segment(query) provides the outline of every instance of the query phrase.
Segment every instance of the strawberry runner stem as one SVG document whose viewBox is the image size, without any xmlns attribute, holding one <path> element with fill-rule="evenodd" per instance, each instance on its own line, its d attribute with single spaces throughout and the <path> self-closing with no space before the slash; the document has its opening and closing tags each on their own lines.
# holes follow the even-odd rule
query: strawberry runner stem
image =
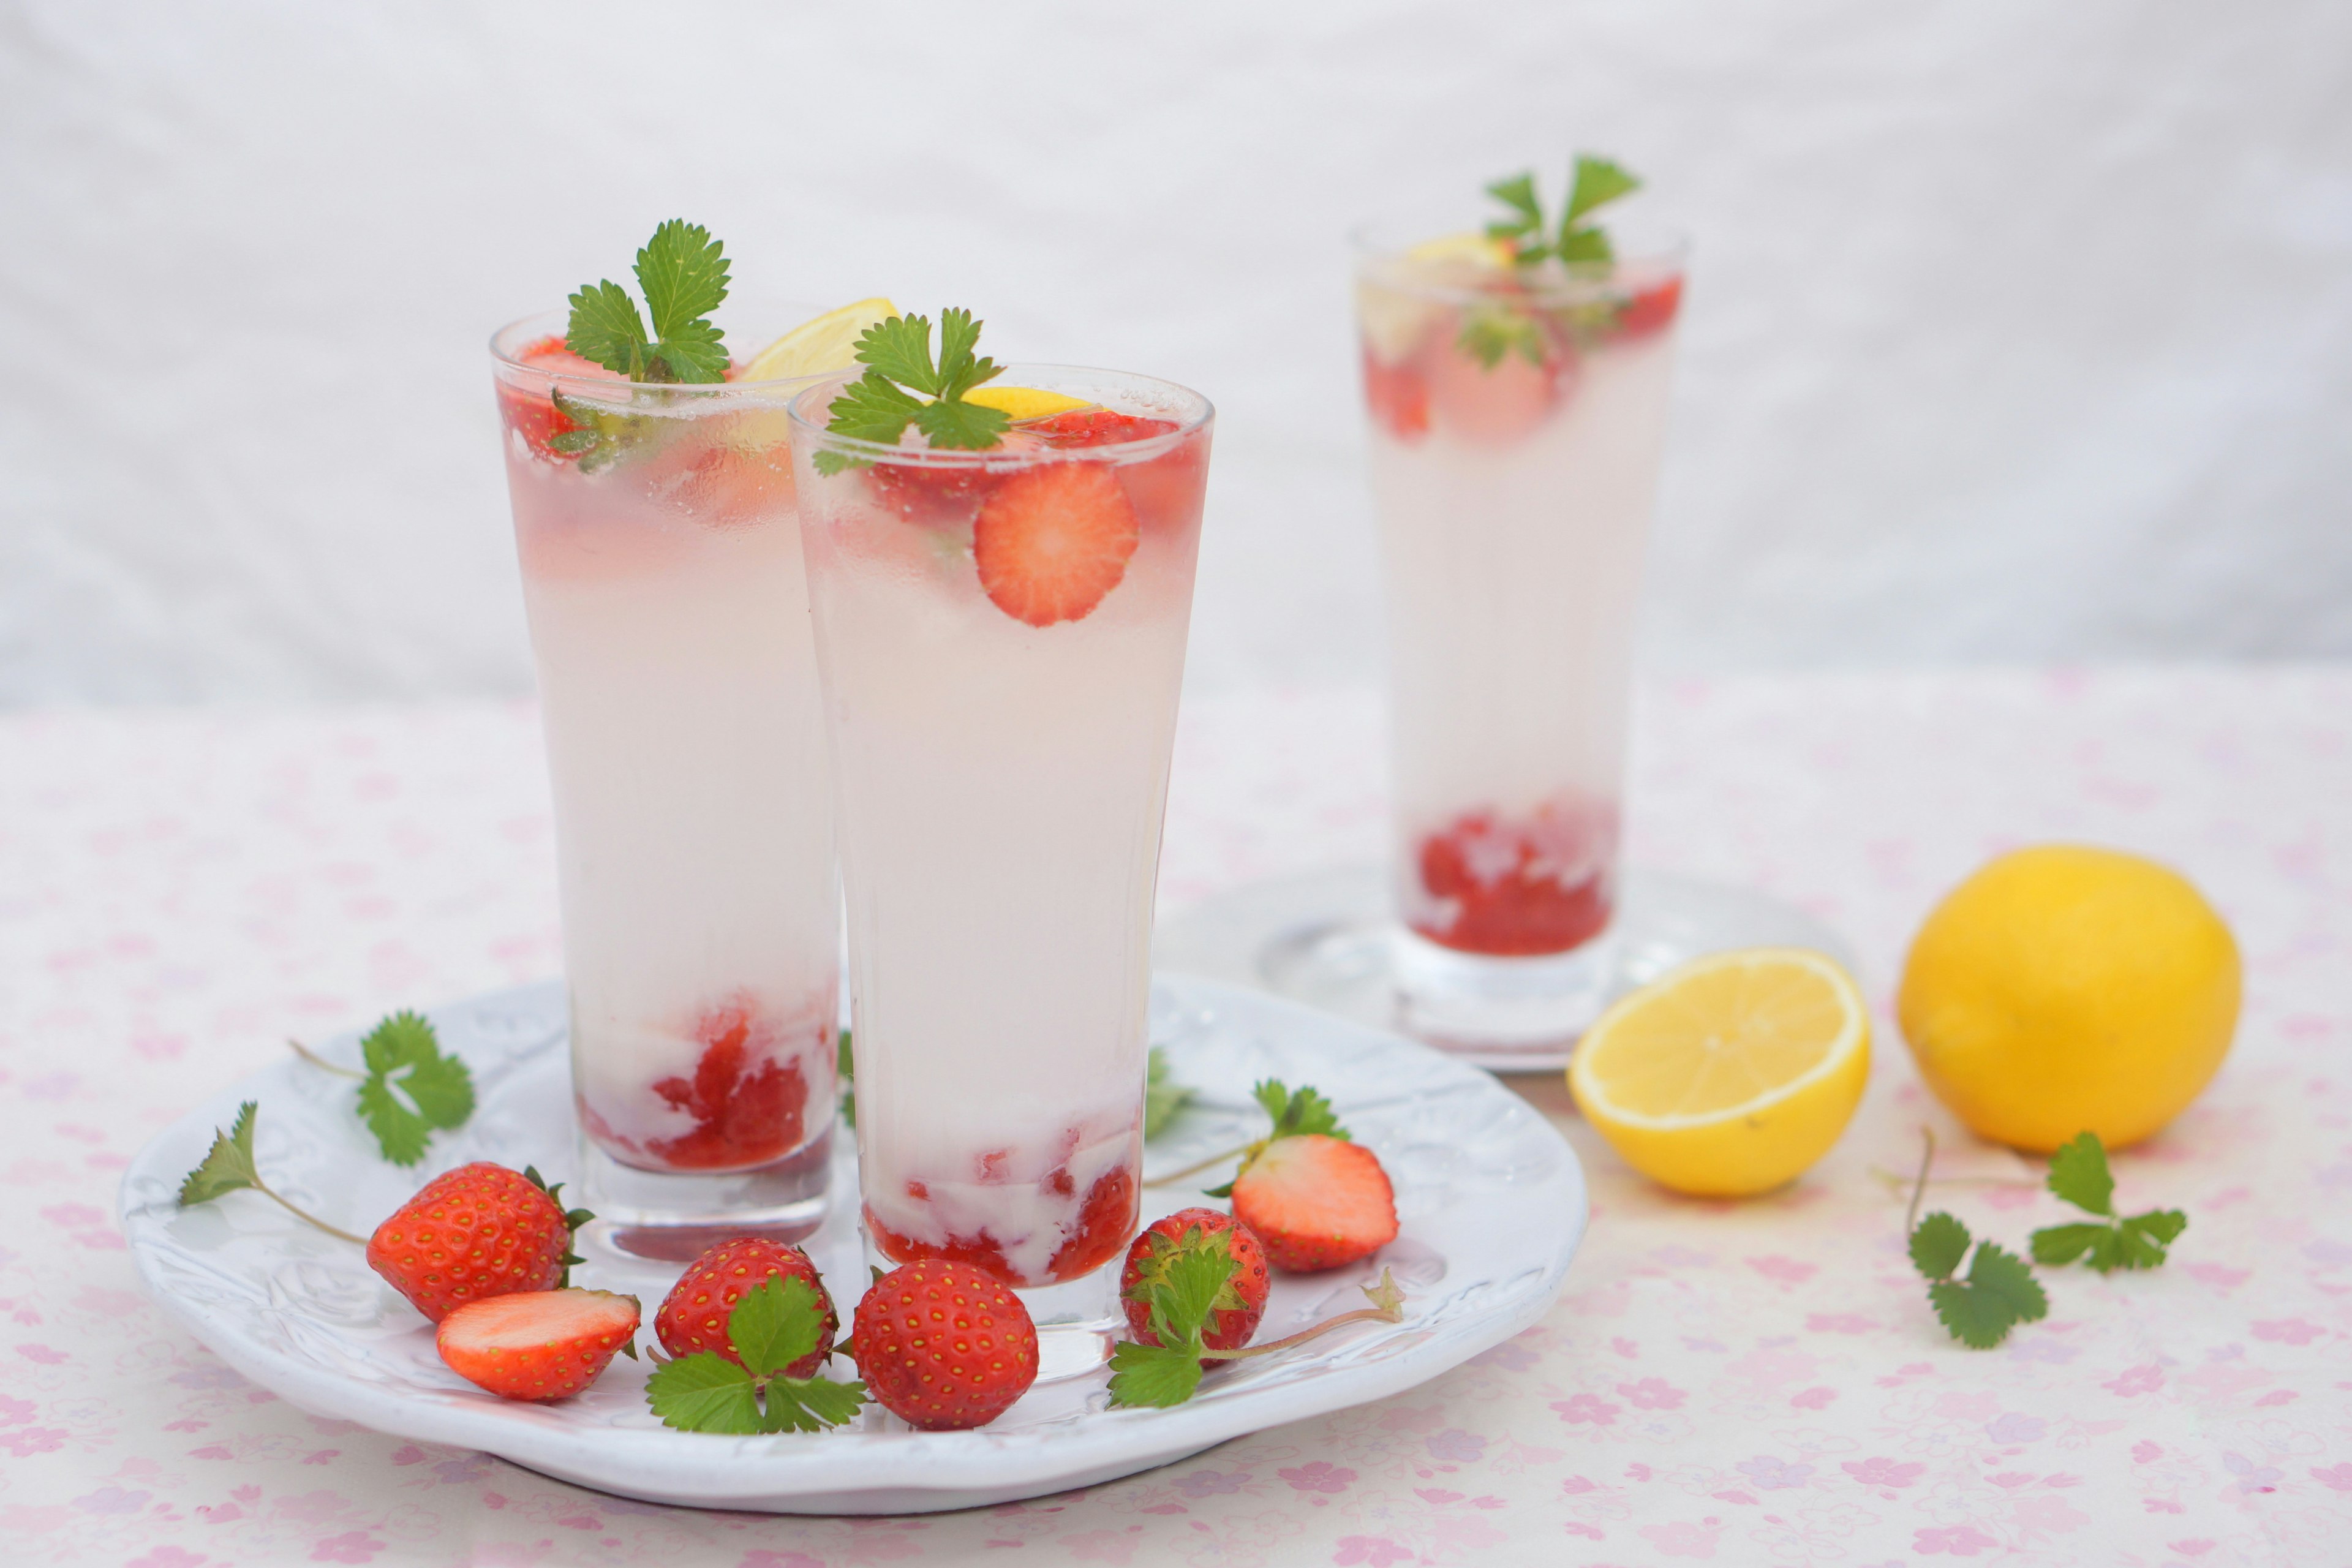
<svg viewBox="0 0 2352 1568">
<path fill-rule="evenodd" d="M 1172 1184 L 1250 1153 L 1258 1144 L 1254 1142 L 1236 1147 L 1175 1171 L 1145 1176 L 1143 1184 L 1147 1186 L 1161 1186 Z"/>
<path fill-rule="evenodd" d="M 328 1061 L 304 1046 L 301 1042 L 289 1038 L 287 1044 L 300 1058 L 328 1072 L 357 1080 L 363 1080 L 368 1075 L 360 1071 L 341 1067 Z"/>
<path fill-rule="evenodd" d="M 323 1232 L 345 1241 L 365 1247 L 369 1238 L 353 1234 L 329 1224 L 308 1213 L 257 1180 L 252 1184 L 255 1190 L 269 1197 L 289 1212 Z"/>
<path fill-rule="evenodd" d="M 1267 1355 L 1303 1343 L 1349 1323 L 1374 1321 L 1393 1324 L 1403 1321 L 1403 1294 L 1394 1286 L 1391 1270 L 1384 1268 L 1380 1282 L 1364 1292 L 1377 1304 L 1339 1314 L 1278 1340 L 1263 1344 L 1228 1350 L 1206 1349 L 1201 1359 L 1223 1362 Z"/>
</svg>

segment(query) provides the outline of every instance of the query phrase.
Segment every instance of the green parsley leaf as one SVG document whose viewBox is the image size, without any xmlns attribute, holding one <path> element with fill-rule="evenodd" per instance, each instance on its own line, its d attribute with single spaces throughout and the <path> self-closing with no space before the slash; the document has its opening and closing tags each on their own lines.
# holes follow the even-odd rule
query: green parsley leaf
<svg viewBox="0 0 2352 1568">
<path fill-rule="evenodd" d="M 1970 1285 L 1996 1295 L 2010 1304 L 2020 1321 L 2035 1321 L 2048 1315 L 2048 1299 L 2024 1259 L 1990 1241 L 1979 1242 L 1969 1266 L 1969 1279 Z"/>
<path fill-rule="evenodd" d="M 728 1319 L 730 1340 L 747 1370 L 756 1377 L 778 1372 L 815 1350 L 823 1331 L 823 1313 L 814 1289 L 801 1278 L 772 1277 L 759 1287 L 743 1295 Z"/>
<path fill-rule="evenodd" d="M 2113 1202 L 2114 1182 L 2102 1141 L 2087 1130 L 2060 1147 L 2053 1156 L 2047 1181 L 2051 1192 L 2073 1205 L 2105 1218 L 2105 1224 L 2076 1223 L 2035 1230 L 2030 1242 L 2036 1260 L 2060 1265 L 2079 1258 L 2096 1272 L 2157 1268 L 2167 1260 L 2168 1246 L 2187 1228 L 2187 1216 L 2179 1210 L 2152 1211 L 2129 1217 L 2116 1217 Z"/>
<path fill-rule="evenodd" d="M 2032 1235 L 2030 1247 L 2034 1261 L 2047 1265 L 2063 1265 L 2110 1242 L 2115 1234 L 2113 1227 L 2104 1224 L 2078 1223 L 2036 1229 Z"/>
<path fill-rule="evenodd" d="M 1642 181 L 1611 160 L 1579 154 L 1574 163 L 1567 207 L 1563 217 L 1563 233 L 1575 226 L 1580 217 L 1606 204 L 1628 195 L 1641 187 Z"/>
<path fill-rule="evenodd" d="M 651 344 L 635 300 L 618 285 L 608 279 L 584 286 L 569 298 L 570 313 L 565 345 L 572 352 L 634 381 L 644 379 Z"/>
<path fill-rule="evenodd" d="M 469 1072 L 463 1060 L 441 1054 L 433 1025 L 420 1015 L 404 1010 L 383 1019 L 361 1042 L 367 1075 L 358 1091 L 358 1110 L 377 1140 L 385 1159 L 402 1166 L 415 1165 L 422 1159 L 433 1131 L 460 1127 L 473 1113 L 475 1098 Z"/>
<path fill-rule="evenodd" d="M 204 1160 L 184 1181 L 177 1195 L 178 1205 L 184 1207 L 215 1199 L 229 1192 L 261 1185 L 252 1153 L 257 1101 L 243 1102 L 229 1131 L 215 1131 L 215 1138 Z"/>
<path fill-rule="evenodd" d="M 1950 1214 L 1939 1211 L 1925 1215 L 1911 1235 L 1908 1245 L 1910 1257 L 1918 1271 L 1930 1279 L 1948 1279 L 1958 1268 L 1973 1239 L 1965 1226 Z"/>
<path fill-rule="evenodd" d="M 845 1124 L 854 1129 L 856 1122 L 856 1100 L 854 1082 L 855 1061 L 852 1047 L 852 1031 L 845 1028 L 839 1031 L 837 1042 L 837 1075 L 841 1085 L 839 1104 L 841 1115 Z"/>
<path fill-rule="evenodd" d="M 982 326 L 966 310 L 950 308 L 941 312 L 939 357 L 935 364 L 931 349 L 931 322 L 925 316 L 892 317 L 866 329 L 854 353 L 867 371 L 835 397 L 827 427 L 833 434 L 886 445 L 900 441 L 909 422 L 917 426 L 933 448 L 982 449 L 997 445 L 1011 420 L 1003 411 L 961 401 L 967 392 L 1003 373 L 992 360 L 973 355 Z M 835 474 L 854 461 L 841 453 L 820 453 L 815 466 L 821 473 Z"/>
<path fill-rule="evenodd" d="M 722 381 L 729 364 L 720 331 L 706 318 L 728 296 L 729 268 L 721 246 L 702 226 L 677 219 L 663 223 L 635 258 L 635 273 L 654 322 L 650 336 L 632 298 L 609 279 L 583 287 L 568 298 L 571 310 L 565 342 L 568 349 L 634 381 L 709 384 Z"/>
<path fill-rule="evenodd" d="M 1193 1089 L 1173 1080 L 1164 1047 L 1154 1047 L 1149 1051 L 1144 1118 L 1145 1135 L 1147 1140 L 1159 1136 L 1193 1097 Z"/>
<path fill-rule="evenodd" d="M 2102 1142 L 2096 1134 L 2086 1130 L 2060 1147 L 2052 1157 L 2047 1178 L 2048 1190 L 2063 1200 L 2091 1214 L 2112 1216 L 2114 1183 Z"/>
<path fill-rule="evenodd" d="M 1944 1279 L 1930 1285 L 1929 1296 L 1939 1318 L 1953 1335 L 1971 1349 L 1990 1349 L 2001 1343 L 2016 1322 L 2038 1320 L 2047 1314 L 2047 1299 L 2025 1262 L 1989 1240 L 1979 1245 L 1966 1281 Z"/>
<path fill-rule="evenodd" d="M 1293 1093 L 1280 1080 L 1267 1079 L 1254 1087 L 1253 1095 L 1275 1120 L 1274 1138 L 1318 1133 L 1348 1141 L 1349 1134 L 1339 1121 L 1330 1101 L 1311 1087 L 1303 1086 Z"/>
<path fill-rule="evenodd" d="M 667 1426 L 684 1431 L 751 1436 L 761 1431 L 763 1421 L 753 1377 L 740 1366 L 712 1352 L 699 1352 L 657 1364 L 646 1381 L 647 1405 Z"/>
<path fill-rule="evenodd" d="M 1110 1363 L 1109 1405 L 1115 1408 L 1150 1407 L 1165 1408 L 1186 1403 L 1197 1389 L 1203 1375 L 1200 1359 L 1192 1348 L 1124 1342 L 1115 1347 Z"/>
<path fill-rule="evenodd" d="M 1613 247 L 1604 232 L 1598 228 L 1587 227 L 1563 236 L 1558 245 L 1558 254 L 1562 261 L 1572 265 L 1582 264 L 1606 265 L 1614 259 Z"/>
<path fill-rule="evenodd" d="M 1481 303 L 1465 310 L 1457 338 L 1457 346 L 1488 371 L 1496 367 L 1508 353 L 1515 352 L 1538 367 L 1544 363 L 1546 344 L 1542 329 L 1533 316 L 1517 307 L 1500 303 Z"/>
<path fill-rule="evenodd" d="M 1540 234 L 1546 226 L 1539 200 L 1532 171 L 1488 183 L 1485 191 L 1511 209 L 1511 216 L 1488 222 L 1486 234 L 1492 238 L 1515 239 Z"/>
</svg>

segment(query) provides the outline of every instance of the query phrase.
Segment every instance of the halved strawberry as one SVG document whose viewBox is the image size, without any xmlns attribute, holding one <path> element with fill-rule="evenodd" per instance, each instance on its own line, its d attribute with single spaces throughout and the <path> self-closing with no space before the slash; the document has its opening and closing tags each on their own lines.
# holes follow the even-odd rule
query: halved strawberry
<svg viewBox="0 0 2352 1568">
<path fill-rule="evenodd" d="M 974 522 L 973 552 L 982 586 L 1000 609 L 1028 625 L 1040 627 L 1084 618 L 1119 584 L 1140 540 L 1139 518 L 1122 486 L 1107 465 L 1092 462 L 1049 462 L 1012 474 L 983 503 Z"/>
<path fill-rule="evenodd" d="M 1540 425 L 1562 399 L 1575 373 L 1570 346 L 1549 336 L 1541 363 L 1532 363 L 1518 352 L 1507 352 L 1490 367 L 1449 341 L 1436 346 L 1428 354 L 1427 386 L 1435 423 L 1454 438 L 1479 445 L 1498 446 L 1516 442 Z"/>
<path fill-rule="evenodd" d="M 1210 1349 L 1236 1350 L 1246 1344 L 1263 1319 L 1270 1287 L 1265 1254 L 1257 1237 L 1245 1223 L 1212 1207 L 1190 1207 L 1163 1217 L 1139 1233 L 1129 1250 L 1121 1277 L 1121 1297 L 1133 1339 L 1150 1346 L 1160 1342 L 1150 1327 L 1150 1290 L 1163 1280 L 1176 1255 L 1196 1248 L 1214 1248 L 1231 1257 L 1236 1265 L 1225 1289 L 1220 1293 L 1202 1342 Z"/>
<path fill-rule="evenodd" d="M 436 1350 L 452 1370 L 491 1393 L 516 1400 L 543 1401 L 565 1398 L 590 1385 L 615 1354 L 629 1347 L 640 1320 L 640 1305 L 635 1297 L 581 1289 L 510 1294 L 468 1303 L 450 1312 L 436 1332 Z"/>
<path fill-rule="evenodd" d="M 1312 1272 L 1339 1267 L 1367 1256 L 1395 1238 L 1399 1230 L 1392 1187 L 1376 1156 L 1361 1144 L 1318 1133 L 1275 1138 L 1255 1156 L 1231 1187 L 1233 1213 L 1255 1230 L 1269 1259 L 1278 1268 L 1296 1272 Z"/>
<path fill-rule="evenodd" d="M 555 461 L 569 460 L 551 447 L 552 437 L 575 428 L 574 423 L 556 408 L 551 396 L 544 391 L 535 392 L 500 381 L 497 388 L 500 410 L 508 427 L 521 436 L 536 458 Z M 516 352 L 514 358 L 530 367 L 553 374 L 617 381 L 625 378 L 568 350 L 562 336 L 548 335 Z"/>
</svg>

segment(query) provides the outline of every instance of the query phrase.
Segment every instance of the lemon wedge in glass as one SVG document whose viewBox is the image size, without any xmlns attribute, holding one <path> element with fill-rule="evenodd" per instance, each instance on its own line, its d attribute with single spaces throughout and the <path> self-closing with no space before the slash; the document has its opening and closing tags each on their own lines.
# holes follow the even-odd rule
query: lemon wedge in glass
<svg viewBox="0 0 2352 1568">
<path fill-rule="evenodd" d="M 1087 400 L 1041 389 L 1010 385 L 984 384 L 964 394 L 962 401 L 1001 410 L 1016 423 L 1092 406 Z"/>
<path fill-rule="evenodd" d="M 782 380 L 810 376 L 844 369 L 853 364 L 856 344 L 867 329 L 900 313 L 889 299 L 876 297 L 846 305 L 818 316 L 789 331 L 749 361 L 736 380 L 744 381 Z"/>
<path fill-rule="evenodd" d="M 1794 1179 L 1834 1145 L 1856 1108 L 1868 1079 L 1870 1034 L 1866 1005 L 1852 977 L 1832 959 L 1804 949 L 1751 949 L 1709 955 L 1677 969 L 1612 1005 L 1577 1044 L 1568 1073 L 1569 1086 L 1583 1115 L 1631 1166 L 1677 1192 L 1705 1196 L 1738 1196 L 1764 1192 Z"/>
</svg>

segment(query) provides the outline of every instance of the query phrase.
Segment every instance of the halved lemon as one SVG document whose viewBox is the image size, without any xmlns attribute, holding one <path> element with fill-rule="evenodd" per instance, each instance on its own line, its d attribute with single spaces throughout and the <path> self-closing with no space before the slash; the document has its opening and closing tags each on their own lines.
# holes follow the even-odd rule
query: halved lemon
<svg viewBox="0 0 2352 1568">
<path fill-rule="evenodd" d="M 1817 952 L 1796 949 L 1750 949 L 1711 955 L 1690 963 L 1613 1004 L 1579 1041 L 1568 1072 L 1569 1086 L 1582 1113 L 1629 1164 L 1672 1189 L 1695 1195 L 1739 1196 L 1763 1192 L 1793 1180 L 1834 1145 L 1854 1111 L 1869 1076 L 1869 1027 L 1866 1005 L 1853 980 L 1838 963 Z"/>
<path fill-rule="evenodd" d="M 854 363 L 856 344 L 868 328 L 900 313 L 889 299 L 876 297 L 844 306 L 814 318 L 783 334 L 749 361 L 738 379 L 745 381 L 780 380 L 815 375 L 845 368 Z"/>
<path fill-rule="evenodd" d="M 1409 261 L 1423 264 L 1456 262 L 1499 269 L 1511 268 L 1516 253 L 1507 243 L 1477 232 L 1462 232 L 1425 241 L 1410 247 L 1405 254 Z"/>
<path fill-rule="evenodd" d="M 975 388 L 963 395 L 963 401 L 1004 411 L 1014 422 L 1041 418 L 1092 405 L 1087 400 L 1035 388 L 991 384 Z"/>
</svg>

